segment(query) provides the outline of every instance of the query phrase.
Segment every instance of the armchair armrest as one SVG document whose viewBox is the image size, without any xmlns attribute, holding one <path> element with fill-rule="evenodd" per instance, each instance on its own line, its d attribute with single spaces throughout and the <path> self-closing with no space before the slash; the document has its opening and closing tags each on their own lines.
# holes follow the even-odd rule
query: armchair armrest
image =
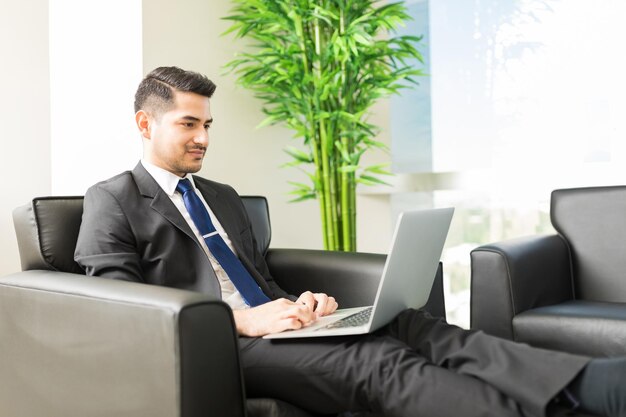
<svg viewBox="0 0 626 417">
<path fill-rule="evenodd" d="M 298 295 L 307 290 L 315 292 L 323 292 L 333 295 L 337 300 L 341 308 L 364 306 L 373 304 L 386 259 L 386 255 L 365 253 L 293 249 L 270 249 L 266 255 L 266 259 L 270 272 L 281 288 L 291 294 Z M 445 318 L 442 266 L 440 262 L 428 303 L 424 308 L 433 315 Z"/>
<path fill-rule="evenodd" d="M 513 317 L 529 309 L 559 303 L 573 298 L 571 264 L 568 247 L 564 240 L 558 235 L 522 238 L 481 246 L 471 252 L 471 327 L 498 336 L 514 340 L 512 324 Z"/>
<path fill-rule="evenodd" d="M 244 395 L 238 353 L 238 343 L 230 308 L 222 302 L 194 292 L 52 271 L 27 271 L 0 278 L 0 402 L 3 414 L 19 417 L 42 415 L 69 417 L 91 415 L 130 416 L 197 417 L 211 415 L 244 416 Z"/>
</svg>

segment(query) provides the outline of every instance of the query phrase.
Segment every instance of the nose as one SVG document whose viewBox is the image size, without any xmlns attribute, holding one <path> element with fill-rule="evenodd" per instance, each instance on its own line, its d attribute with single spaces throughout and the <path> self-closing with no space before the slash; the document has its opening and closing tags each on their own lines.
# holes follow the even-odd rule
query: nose
<svg viewBox="0 0 626 417">
<path fill-rule="evenodd" d="M 195 135 L 194 139 L 194 143 L 207 147 L 209 142 L 209 138 L 208 131 L 204 129 L 202 129 Z"/>
</svg>

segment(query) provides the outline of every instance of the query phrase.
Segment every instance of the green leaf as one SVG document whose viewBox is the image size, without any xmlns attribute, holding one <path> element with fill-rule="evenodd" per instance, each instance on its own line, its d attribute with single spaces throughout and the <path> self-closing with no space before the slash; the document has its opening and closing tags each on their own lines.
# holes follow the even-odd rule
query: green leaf
<svg viewBox="0 0 626 417">
<path fill-rule="evenodd" d="M 297 188 L 298 189 L 294 191 L 291 193 L 296 193 L 302 191 L 312 191 L 312 188 L 308 185 L 302 183 L 290 181 L 287 183 Z"/>
<path fill-rule="evenodd" d="M 372 41 L 370 37 L 366 36 L 364 35 L 366 34 L 359 33 L 355 33 L 353 36 L 354 40 L 358 43 L 362 45 L 368 46 L 371 45 Z"/>
<path fill-rule="evenodd" d="M 389 186 L 390 184 L 376 177 L 368 175 L 360 175 L 358 179 L 357 178 L 357 182 L 362 183 L 366 185 L 387 185 Z"/>
<path fill-rule="evenodd" d="M 283 149 L 284 151 L 295 159 L 301 162 L 308 163 L 314 162 L 313 161 L 312 155 L 302 151 L 301 150 L 291 146 L 290 146 Z"/>
<path fill-rule="evenodd" d="M 339 168 L 339 172 L 344 173 L 352 173 L 358 170 L 358 165 L 344 165 Z"/>
<path fill-rule="evenodd" d="M 290 200 L 287 202 L 293 203 L 305 201 L 305 200 L 316 199 L 317 197 L 316 193 L 306 193 L 308 194 L 303 194 L 296 198 Z"/>
<path fill-rule="evenodd" d="M 369 146 L 375 147 L 381 149 L 387 150 L 388 149 L 388 145 L 382 142 L 371 139 L 365 139 L 364 142 Z"/>
<path fill-rule="evenodd" d="M 260 128 L 276 123 L 278 120 L 279 119 L 275 116 L 270 116 L 266 118 L 260 123 L 256 126 L 257 129 Z"/>
<path fill-rule="evenodd" d="M 365 168 L 364 171 L 366 172 L 370 172 L 376 174 L 382 175 L 393 176 L 394 174 L 388 170 L 389 164 L 380 164 L 376 165 L 373 165 Z"/>
</svg>

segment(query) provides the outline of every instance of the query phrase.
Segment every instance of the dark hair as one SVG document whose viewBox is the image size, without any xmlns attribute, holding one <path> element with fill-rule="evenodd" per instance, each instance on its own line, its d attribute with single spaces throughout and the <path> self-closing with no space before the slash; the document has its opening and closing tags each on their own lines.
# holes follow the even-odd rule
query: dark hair
<svg viewBox="0 0 626 417">
<path fill-rule="evenodd" d="M 215 84 L 205 76 L 199 73 L 184 70 L 177 67 L 158 67 L 149 73 L 141 82 L 136 92 L 134 106 L 135 112 L 142 110 L 147 110 L 157 116 L 171 108 L 174 101 L 174 90 L 184 92 L 192 92 L 210 98 L 213 94 L 216 88 Z"/>
</svg>

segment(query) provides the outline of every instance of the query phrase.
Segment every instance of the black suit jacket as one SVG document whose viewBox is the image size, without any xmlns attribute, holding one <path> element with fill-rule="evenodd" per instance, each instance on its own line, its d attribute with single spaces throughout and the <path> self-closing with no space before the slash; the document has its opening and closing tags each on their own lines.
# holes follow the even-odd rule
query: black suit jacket
<svg viewBox="0 0 626 417">
<path fill-rule="evenodd" d="M 83 216 L 74 259 L 91 275 L 192 290 L 221 297 L 220 286 L 209 260 L 193 232 L 171 200 L 140 162 L 133 171 L 127 171 L 110 179 L 92 186 L 85 195 Z M 247 214 L 239 196 L 232 187 L 194 176 L 194 182 L 227 233 L 243 264 L 267 296 L 273 299 L 284 297 L 294 299 L 279 288 L 270 275 L 263 256 L 258 251 Z"/>
</svg>

